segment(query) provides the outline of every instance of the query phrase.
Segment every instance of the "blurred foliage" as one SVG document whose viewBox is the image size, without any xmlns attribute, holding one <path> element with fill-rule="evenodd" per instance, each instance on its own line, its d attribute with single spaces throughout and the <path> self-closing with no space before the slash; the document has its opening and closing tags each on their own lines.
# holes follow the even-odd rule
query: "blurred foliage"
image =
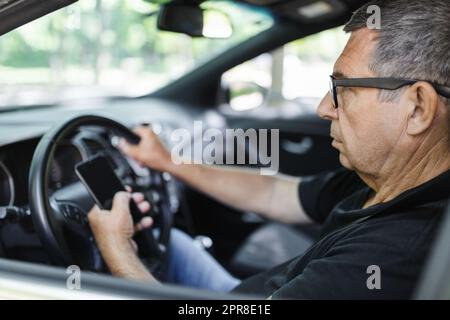
<svg viewBox="0 0 450 320">
<path fill-rule="evenodd" d="M 342 27 L 324 31 L 314 35 L 297 40 L 289 44 L 287 53 L 296 55 L 297 56 L 304 61 L 315 61 L 320 60 L 328 62 L 334 62 L 344 47 L 349 37 L 349 35 L 344 32 Z"/>
<path fill-rule="evenodd" d="M 216 9 L 226 14 L 232 21 L 234 33 L 230 39 L 191 38 L 186 35 L 156 30 L 156 13 L 160 4 L 168 0 L 80 0 L 75 4 L 32 22 L 1 37 L 0 46 L 0 108 L 2 99 L 11 105 L 21 100 L 15 96 L 21 95 L 35 103 L 37 98 L 34 92 L 29 96 L 26 90 L 56 88 L 45 97 L 63 95 L 63 89 L 81 86 L 85 90 L 89 89 L 97 94 L 122 94 L 139 95 L 156 89 L 224 51 L 228 48 L 244 41 L 270 27 L 273 23 L 272 18 L 260 9 L 241 5 L 231 1 L 209 1 L 202 4 L 204 9 Z M 284 90 L 290 98 L 301 96 L 316 96 L 326 90 L 328 75 L 336 58 L 341 51 L 348 37 L 340 27 L 294 41 L 285 46 Z M 270 59 L 254 60 L 235 69 L 238 76 L 262 85 L 270 85 L 271 74 Z"/>
<path fill-rule="evenodd" d="M 94 82 L 98 82 L 101 70 L 125 68 L 131 64 L 143 72 L 164 73 L 169 75 L 178 75 L 197 64 L 269 27 L 272 22 L 270 17 L 258 11 L 251 11 L 229 1 L 210 1 L 201 6 L 208 8 L 215 8 L 227 14 L 231 19 L 234 26 L 234 35 L 228 40 L 221 39 L 191 38 L 185 35 L 160 31 L 156 28 L 156 13 L 158 5 L 147 0 L 81 0 L 75 4 L 32 22 L 0 38 L 0 67 L 17 68 L 48 68 L 57 74 L 70 67 L 91 68 L 94 72 Z"/>
</svg>

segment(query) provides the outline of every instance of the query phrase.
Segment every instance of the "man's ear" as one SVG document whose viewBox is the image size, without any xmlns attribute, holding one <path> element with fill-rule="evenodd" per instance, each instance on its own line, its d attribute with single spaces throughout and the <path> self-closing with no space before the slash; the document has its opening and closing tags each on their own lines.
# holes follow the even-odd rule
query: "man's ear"
<svg viewBox="0 0 450 320">
<path fill-rule="evenodd" d="M 407 89 L 405 97 L 406 97 L 411 108 L 411 112 L 408 119 L 407 133 L 413 135 L 417 135 L 428 129 L 432 124 L 438 112 L 439 98 L 437 93 L 430 83 L 423 81 L 419 81 Z"/>
</svg>

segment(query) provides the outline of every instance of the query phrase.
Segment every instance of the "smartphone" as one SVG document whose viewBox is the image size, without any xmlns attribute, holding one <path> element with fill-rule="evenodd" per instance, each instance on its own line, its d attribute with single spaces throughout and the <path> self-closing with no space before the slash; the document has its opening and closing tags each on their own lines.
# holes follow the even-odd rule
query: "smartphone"
<svg viewBox="0 0 450 320">
<path fill-rule="evenodd" d="M 99 207 L 104 210 L 111 210 L 114 196 L 118 191 L 126 191 L 124 186 L 105 157 L 101 155 L 97 155 L 86 161 L 80 163 L 75 167 L 75 171 L 81 182 L 84 184 L 91 196 Z M 130 204 L 130 211 L 134 223 L 139 222 L 142 216 L 135 202 L 131 199 Z"/>
</svg>

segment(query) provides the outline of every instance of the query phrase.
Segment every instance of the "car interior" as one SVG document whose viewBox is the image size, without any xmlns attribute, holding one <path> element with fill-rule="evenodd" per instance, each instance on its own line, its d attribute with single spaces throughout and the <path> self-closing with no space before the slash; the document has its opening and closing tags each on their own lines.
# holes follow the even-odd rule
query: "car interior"
<svg viewBox="0 0 450 320">
<path fill-rule="evenodd" d="M 152 92 L 131 96 L 116 94 L 60 100 L 51 98 L 43 102 L 32 102 L 17 106 L 5 104 L 0 107 L 0 259 L 0 274 L 12 278 L 11 269 L 32 278 L 39 273 L 50 282 L 65 275 L 62 268 L 75 264 L 89 272 L 87 283 L 96 289 L 116 287 L 118 294 L 126 290 L 133 297 L 181 297 L 204 298 L 210 295 L 168 286 L 161 289 L 145 288 L 140 284 L 132 284 L 105 276 L 108 272 L 96 247 L 86 219 L 87 212 L 95 204 L 74 172 L 75 165 L 98 154 L 106 157 L 124 184 L 144 193 L 152 206 L 156 227 L 160 230 L 157 242 L 157 254 L 148 265 L 152 269 L 163 260 L 171 228 L 179 228 L 193 237 L 236 277 L 244 278 L 268 269 L 302 253 L 312 244 L 320 232 L 320 227 L 313 225 L 286 225 L 266 220 L 251 212 L 239 212 L 201 194 L 168 174 L 141 167 L 117 150 L 117 137 L 136 138 L 130 129 L 142 124 L 159 128 L 160 139 L 169 147 L 173 130 L 183 127 L 193 133 L 193 121 L 200 121 L 209 128 L 223 130 L 227 128 L 256 129 L 279 129 L 280 149 L 279 173 L 297 176 L 306 176 L 340 167 L 338 153 L 332 148 L 328 122 L 320 119 L 311 111 L 317 106 L 318 99 L 274 99 L 277 93 L 251 83 L 244 83 L 261 94 L 262 100 L 255 109 L 239 111 L 230 107 L 234 100 L 233 84 L 225 81 L 227 72 L 251 60 L 274 52 L 287 44 L 343 25 L 353 11 L 367 1 L 361 0 L 243 0 L 227 1 L 270 18 L 270 26 L 226 48 L 219 54 L 200 63 L 181 76 Z M 23 25 L 64 7 L 77 6 L 79 1 L 68 0 L 24 1 L 11 0 L 0 2 L 0 46 L 4 36 Z M 183 20 L 195 21 L 202 12 L 197 9 L 206 1 L 150 1 L 160 12 L 158 27 L 166 32 L 184 33 L 190 37 L 202 36 L 198 26 L 182 24 Z M 247 157 L 254 151 L 254 145 L 234 145 L 235 151 L 242 147 Z M 273 112 L 273 104 L 281 105 L 278 112 Z M 22 262 L 33 264 L 37 269 L 32 268 Z M 218 293 L 216 298 L 229 298 Z"/>
</svg>

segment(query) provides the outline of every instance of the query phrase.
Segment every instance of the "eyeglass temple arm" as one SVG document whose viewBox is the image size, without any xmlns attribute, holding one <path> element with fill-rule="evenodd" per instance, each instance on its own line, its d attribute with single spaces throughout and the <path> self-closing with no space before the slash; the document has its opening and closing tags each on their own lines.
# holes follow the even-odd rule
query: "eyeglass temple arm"
<svg viewBox="0 0 450 320">
<path fill-rule="evenodd" d="M 347 86 L 358 87 L 375 88 L 391 90 L 399 89 L 403 86 L 409 85 L 417 82 L 413 80 L 404 80 L 388 78 L 353 78 L 351 79 L 335 79 L 334 81 L 337 86 Z"/>
<path fill-rule="evenodd" d="M 433 86 L 438 93 L 443 96 L 447 98 L 450 98 L 450 87 L 443 86 L 439 85 L 433 85 Z"/>
<path fill-rule="evenodd" d="M 334 79 L 335 84 L 338 86 L 342 85 L 343 86 L 363 87 L 370 88 L 375 88 L 391 90 L 395 90 L 407 85 L 412 85 L 420 80 L 397 79 L 387 78 L 378 78 L 362 79 L 355 78 L 353 79 Z M 448 87 L 431 83 L 431 84 L 440 95 L 450 98 L 450 87 Z"/>
</svg>

